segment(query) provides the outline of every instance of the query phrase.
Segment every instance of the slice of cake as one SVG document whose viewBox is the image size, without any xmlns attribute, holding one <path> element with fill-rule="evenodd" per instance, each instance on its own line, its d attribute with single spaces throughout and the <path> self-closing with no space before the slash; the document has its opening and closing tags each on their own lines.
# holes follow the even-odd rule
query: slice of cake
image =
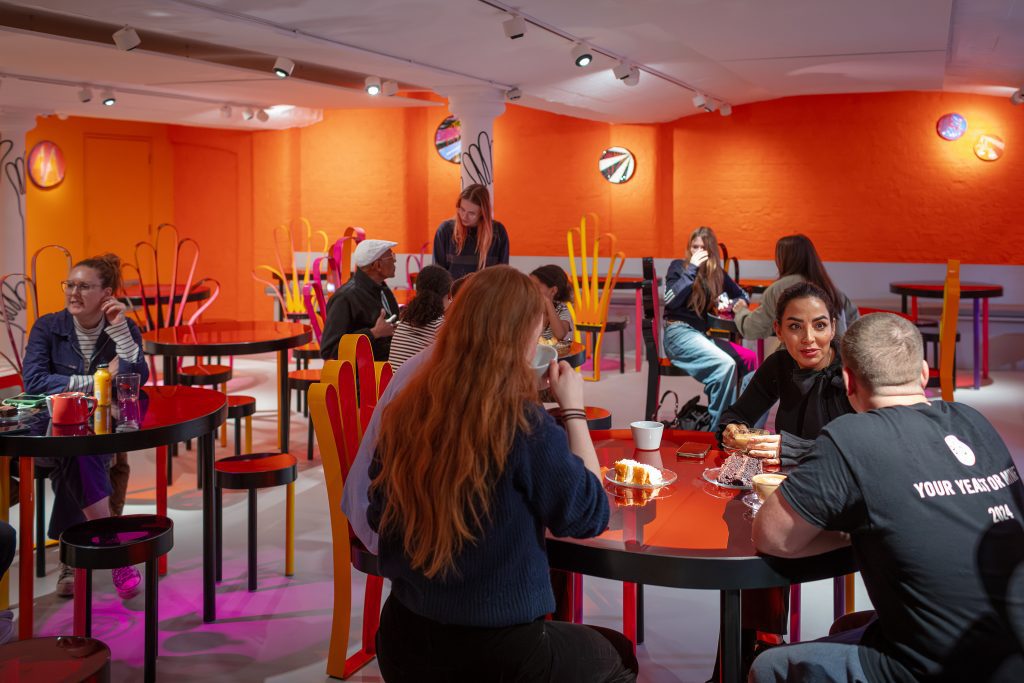
<svg viewBox="0 0 1024 683">
<path fill-rule="evenodd" d="M 615 478 L 618 482 L 640 485 L 660 485 L 663 481 L 662 473 L 658 468 L 629 459 L 625 459 L 614 462 Z"/>
<path fill-rule="evenodd" d="M 750 487 L 753 476 L 762 472 L 761 460 L 740 455 L 731 455 L 726 459 L 721 467 L 717 481 L 722 484 Z"/>
</svg>

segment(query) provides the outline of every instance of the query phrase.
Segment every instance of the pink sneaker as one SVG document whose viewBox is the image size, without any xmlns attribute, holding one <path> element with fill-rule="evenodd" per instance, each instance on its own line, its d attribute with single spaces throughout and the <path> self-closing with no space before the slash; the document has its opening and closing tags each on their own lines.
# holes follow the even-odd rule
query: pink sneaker
<svg viewBox="0 0 1024 683">
<path fill-rule="evenodd" d="M 138 570 L 131 566 L 117 568 L 112 570 L 112 576 L 114 585 L 121 599 L 126 600 L 131 598 L 138 594 L 141 581 L 141 576 Z"/>
</svg>

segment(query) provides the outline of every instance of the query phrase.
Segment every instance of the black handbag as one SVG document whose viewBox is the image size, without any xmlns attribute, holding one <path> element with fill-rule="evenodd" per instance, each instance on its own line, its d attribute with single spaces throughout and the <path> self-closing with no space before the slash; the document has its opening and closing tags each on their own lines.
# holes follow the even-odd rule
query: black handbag
<svg viewBox="0 0 1024 683">
<path fill-rule="evenodd" d="M 711 431 L 712 418 L 707 407 L 699 403 L 700 396 L 695 396 L 680 407 L 678 395 L 673 390 L 668 390 L 663 394 L 656 410 L 656 415 L 660 415 L 661 409 L 670 394 L 674 400 L 674 417 L 670 420 L 659 420 L 667 429 L 675 429 L 691 431 Z"/>
</svg>

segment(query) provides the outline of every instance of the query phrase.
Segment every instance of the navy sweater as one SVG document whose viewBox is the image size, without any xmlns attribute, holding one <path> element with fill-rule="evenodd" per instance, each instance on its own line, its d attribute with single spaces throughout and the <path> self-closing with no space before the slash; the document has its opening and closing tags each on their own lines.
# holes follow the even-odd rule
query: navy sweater
<svg viewBox="0 0 1024 683">
<path fill-rule="evenodd" d="M 489 521 L 475 544 L 466 545 L 455 561 L 457 571 L 446 578 L 429 579 L 412 569 L 404 552 L 401 535 L 391 532 L 381 535 L 379 549 L 381 573 L 392 580 L 392 594 L 409 610 L 440 623 L 480 627 L 502 627 L 531 622 L 555 610 L 544 540 L 546 527 L 556 536 L 582 538 L 596 536 L 606 529 L 609 517 L 608 501 L 600 482 L 569 449 L 565 432 L 538 406 L 531 434 L 517 433 L 504 471 L 493 488 Z M 378 531 L 385 501 L 371 488 L 368 522 Z M 375 457 L 370 470 L 371 480 L 380 473 L 379 460 Z"/>
<path fill-rule="evenodd" d="M 442 267 L 449 271 L 453 279 L 476 272 L 478 268 L 477 228 L 470 228 L 467 232 L 466 239 L 461 252 L 457 252 L 454 242 L 454 234 L 455 222 L 453 218 L 441 223 L 436 232 L 433 247 L 433 263 Z M 485 267 L 509 263 L 509 254 L 510 246 L 507 231 L 501 222 L 492 220 L 492 241 L 487 255 Z"/>
<path fill-rule="evenodd" d="M 695 286 L 706 286 L 703 282 L 697 280 L 698 268 L 688 261 L 672 260 L 666 275 L 666 288 L 664 296 L 665 310 L 664 315 L 665 321 L 684 321 L 699 332 L 706 332 L 707 328 L 706 316 L 695 314 L 690 304 L 692 291 Z M 723 273 L 723 290 L 732 300 L 739 299 L 749 300 L 748 295 L 731 278 L 727 273 Z M 717 302 L 712 300 L 709 304 L 709 310 L 713 309 Z"/>
</svg>

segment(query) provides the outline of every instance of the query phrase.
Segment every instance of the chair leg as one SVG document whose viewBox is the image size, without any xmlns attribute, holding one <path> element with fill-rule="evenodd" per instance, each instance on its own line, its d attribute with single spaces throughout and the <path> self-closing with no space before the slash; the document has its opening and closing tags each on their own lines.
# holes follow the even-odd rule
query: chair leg
<svg viewBox="0 0 1024 683">
<path fill-rule="evenodd" d="M 218 582 L 222 581 L 223 559 L 223 517 L 222 488 L 218 485 L 215 489 L 215 516 L 216 538 L 215 571 L 215 580 Z"/>
<path fill-rule="evenodd" d="M 145 611 L 144 616 L 145 624 L 144 647 L 144 682 L 149 683 L 155 683 L 156 678 L 155 673 L 158 645 L 158 596 L 157 565 L 156 558 L 151 557 L 145 561 Z"/>
<path fill-rule="evenodd" d="M 252 453 L 252 416 L 245 416 L 245 443 L 246 453 Z"/>
<path fill-rule="evenodd" d="M 257 590 L 257 544 L 257 489 L 248 489 L 248 589 L 251 593 Z"/>
<path fill-rule="evenodd" d="M 287 485 L 286 490 L 286 559 L 285 575 L 289 577 L 293 576 L 295 572 L 294 564 L 295 564 L 294 550 L 295 540 L 295 483 L 292 482 Z"/>
<path fill-rule="evenodd" d="M 313 424 L 311 419 L 308 419 L 307 448 L 307 458 L 309 461 L 313 461 L 314 439 Z"/>
<path fill-rule="evenodd" d="M 234 420 L 234 435 L 235 455 L 237 456 L 241 454 L 241 418 L 236 417 Z"/>
<path fill-rule="evenodd" d="M 45 567 L 46 533 L 45 535 L 45 479 L 38 479 L 35 481 L 36 491 L 36 528 L 35 533 L 36 557 L 36 577 L 44 577 L 46 572 Z"/>
<path fill-rule="evenodd" d="M 225 423 L 222 423 L 220 431 L 220 440 L 222 449 L 227 447 L 227 425 L 225 420 Z M 221 390 L 226 396 L 228 392 L 227 389 L 227 384 L 226 382 L 221 385 Z"/>
<path fill-rule="evenodd" d="M 91 570 L 75 568 L 75 578 L 73 614 L 73 633 L 77 636 L 91 637 L 91 600 L 92 596 L 91 575 Z"/>
<path fill-rule="evenodd" d="M 383 578 L 379 576 L 367 575 L 366 582 L 366 590 L 364 596 L 364 610 L 363 619 L 362 646 L 363 652 L 369 655 L 375 655 L 375 641 L 379 623 L 383 582 Z"/>
<path fill-rule="evenodd" d="M 620 367 L 620 374 L 625 374 L 624 345 L 624 328 L 619 330 L 619 345 Z"/>
</svg>

